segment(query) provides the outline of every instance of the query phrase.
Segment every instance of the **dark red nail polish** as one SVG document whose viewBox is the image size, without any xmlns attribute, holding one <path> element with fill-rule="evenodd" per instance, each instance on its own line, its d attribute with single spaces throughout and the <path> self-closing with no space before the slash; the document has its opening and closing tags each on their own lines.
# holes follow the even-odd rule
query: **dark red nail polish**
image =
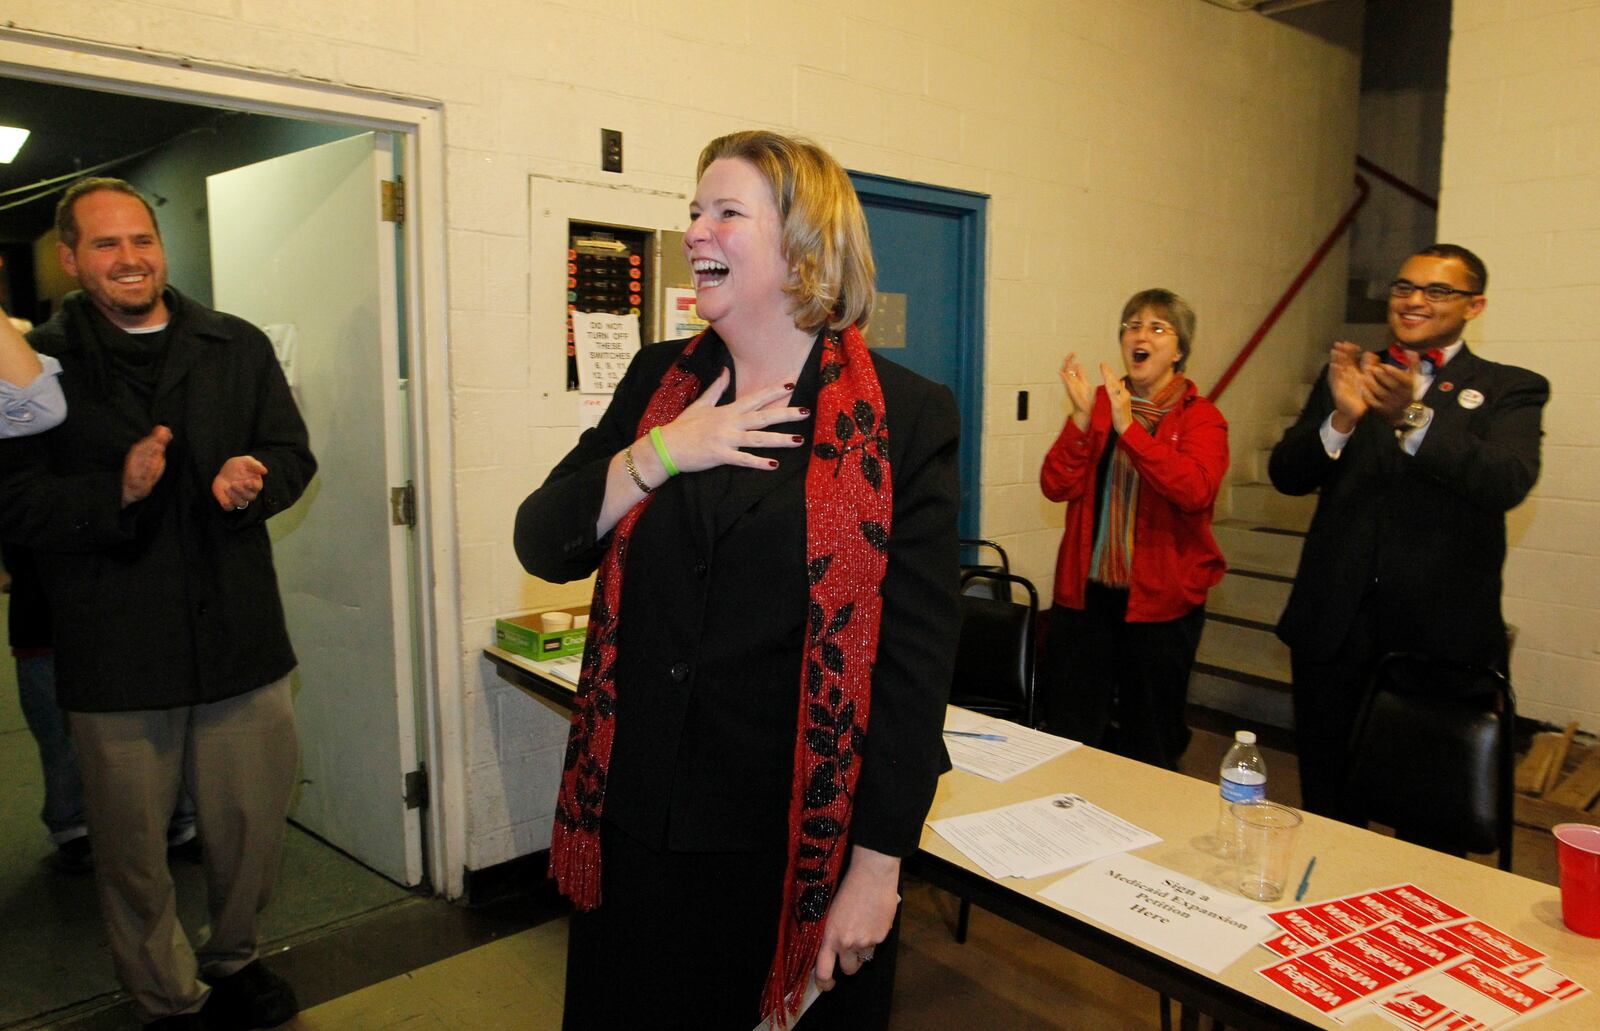
<svg viewBox="0 0 1600 1031">
<path fill-rule="evenodd" d="M 786 383 L 783 389 L 790 391 L 792 391 L 795 385 L 792 383 Z"/>
<path fill-rule="evenodd" d="M 804 438 L 800 435 L 792 435 L 792 441 L 797 444 L 803 443 Z"/>
<path fill-rule="evenodd" d="M 800 407 L 799 411 L 802 416 L 809 416 L 811 413 L 811 409 L 804 407 Z"/>
<path fill-rule="evenodd" d="M 768 464 L 770 468 L 777 468 L 779 464 L 777 460 L 769 460 Z"/>
</svg>

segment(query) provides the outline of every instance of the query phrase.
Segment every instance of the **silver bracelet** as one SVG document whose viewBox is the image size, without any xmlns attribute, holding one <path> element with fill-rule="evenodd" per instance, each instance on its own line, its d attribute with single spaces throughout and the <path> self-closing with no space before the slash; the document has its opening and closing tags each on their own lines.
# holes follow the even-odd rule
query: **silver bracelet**
<svg viewBox="0 0 1600 1031">
<path fill-rule="evenodd" d="M 638 470 L 633 457 L 632 447 L 630 444 L 623 453 L 625 468 L 640 491 L 648 496 L 654 489 L 647 485 Z"/>
</svg>

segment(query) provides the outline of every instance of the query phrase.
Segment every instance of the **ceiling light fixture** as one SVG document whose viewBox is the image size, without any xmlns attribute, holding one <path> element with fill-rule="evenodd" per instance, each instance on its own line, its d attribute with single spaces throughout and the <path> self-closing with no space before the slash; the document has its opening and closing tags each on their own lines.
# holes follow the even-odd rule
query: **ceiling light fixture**
<svg viewBox="0 0 1600 1031">
<path fill-rule="evenodd" d="M 0 163 L 10 163 L 24 144 L 30 134 L 29 130 L 10 126 L 0 126 Z"/>
</svg>

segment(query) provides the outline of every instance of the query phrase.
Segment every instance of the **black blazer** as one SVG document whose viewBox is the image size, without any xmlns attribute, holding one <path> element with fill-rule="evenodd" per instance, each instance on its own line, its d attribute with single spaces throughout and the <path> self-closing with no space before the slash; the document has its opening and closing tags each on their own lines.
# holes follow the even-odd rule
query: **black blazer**
<svg viewBox="0 0 1600 1031">
<path fill-rule="evenodd" d="M 616 733 L 604 812 L 607 820 L 654 847 L 682 851 L 765 851 L 785 848 L 806 618 L 804 481 L 812 427 L 810 419 L 771 428 L 806 436 L 807 446 L 756 452 L 781 463 L 773 472 L 723 466 L 665 482 L 633 532 L 621 602 Z M 939 774 L 950 767 L 940 735 L 958 634 L 958 416 L 949 390 L 873 354 L 885 401 L 894 496 L 892 533 L 867 738 L 850 835 L 854 843 L 901 857 L 915 850 Z M 560 583 L 593 573 L 609 540 L 594 538 L 608 464 L 633 438 L 648 399 L 687 341 L 646 346 L 631 364 L 606 413 L 518 510 L 515 533 L 516 552 L 529 573 Z M 710 332 L 690 360 L 702 383 L 710 384 L 730 359 L 722 342 Z M 818 385 L 816 349 L 794 390 L 794 405 L 814 408 Z"/>
<path fill-rule="evenodd" d="M 1295 496 L 1320 489 L 1320 498 L 1302 554 L 1294 588 L 1277 630 L 1280 638 L 1311 661 L 1329 660 L 1347 635 L 1359 603 L 1371 593 L 1384 619 L 1404 628 L 1411 646 L 1423 651 L 1501 667 L 1505 659 L 1505 628 L 1501 613 L 1502 568 L 1506 550 L 1505 513 L 1525 499 L 1540 473 L 1541 411 L 1549 396 L 1548 381 L 1532 371 L 1487 361 L 1464 346 L 1438 374 L 1423 400 L 1435 413 L 1416 456 L 1403 452 L 1391 427 L 1373 414 L 1361 419 L 1338 460 L 1327 457 L 1318 433 L 1333 405 L 1325 368 L 1299 417 L 1272 451 L 1268 473 L 1278 490 Z"/>
</svg>

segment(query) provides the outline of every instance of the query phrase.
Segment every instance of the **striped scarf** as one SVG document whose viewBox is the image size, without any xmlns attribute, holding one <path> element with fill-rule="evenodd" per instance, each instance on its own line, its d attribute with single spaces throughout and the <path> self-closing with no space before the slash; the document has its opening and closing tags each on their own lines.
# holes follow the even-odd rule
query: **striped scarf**
<svg viewBox="0 0 1600 1031">
<path fill-rule="evenodd" d="M 1130 585 L 1134 546 L 1134 515 L 1137 510 L 1140 479 L 1129 452 L 1113 443 L 1113 452 L 1101 503 L 1096 534 L 1089 569 L 1089 580 L 1109 587 L 1126 588 Z M 1153 399 L 1131 397 L 1132 416 L 1151 435 L 1164 415 L 1178 405 L 1185 394 L 1188 382 L 1185 376 L 1177 375 Z"/>
<path fill-rule="evenodd" d="M 839 881 L 867 731 L 892 514 L 892 483 L 883 395 L 864 338 L 853 325 L 841 333 L 827 332 L 821 349 L 820 382 L 806 481 L 806 544 L 809 622 L 796 687 L 799 713 L 788 814 L 788 858 L 776 948 L 762 996 L 761 1015 L 782 1027 L 799 1006 L 820 946 L 825 919 Z M 617 524 L 598 570 L 576 704 L 569 735 L 552 836 L 550 873 L 580 911 L 601 904 L 600 825 L 617 716 L 616 658 L 621 597 L 628 546 L 638 520 L 656 494 L 642 498 Z M 702 383 L 687 365 L 704 333 L 690 342 L 656 389 L 637 428 L 637 438 L 675 419 L 702 390 Z"/>
</svg>

